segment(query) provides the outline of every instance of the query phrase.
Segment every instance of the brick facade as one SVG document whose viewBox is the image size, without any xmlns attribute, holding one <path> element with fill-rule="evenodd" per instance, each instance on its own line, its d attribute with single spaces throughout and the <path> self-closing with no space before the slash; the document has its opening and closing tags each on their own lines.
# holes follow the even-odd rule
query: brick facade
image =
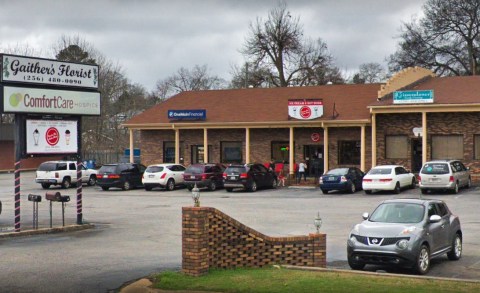
<svg viewBox="0 0 480 293">
<path fill-rule="evenodd" d="M 281 237 L 270 237 L 262 234 L 244 225 L 218 210 L 210 207 L 182 207 L 182 271 L 188 275 L 199 276 L 207 273 L 210 268 L 262 267 L 267 265 L 280 264 L 319 267 L 326 267 L 326 234 L 311 234 L 307 236 Z"/>
</svg>

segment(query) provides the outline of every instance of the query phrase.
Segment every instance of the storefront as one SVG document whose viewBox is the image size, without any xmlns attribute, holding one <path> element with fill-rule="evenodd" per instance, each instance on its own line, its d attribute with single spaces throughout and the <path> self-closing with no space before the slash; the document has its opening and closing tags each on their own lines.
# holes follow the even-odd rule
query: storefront
<svg viewBox="0 0 480 293">
<path fill-rule="evenodd" d="M 289 165 L 290 174 L 294 173 L 294 165 L 288 163 L 306 161 L 311 175 L 336 167 L 356 166 L 365 171 L 378 164 L 401 164 L 414 171 L 418 171 L 424 161 L 439 158 L 459 158 L 476 173 L 480 166 L 480 77 L 437 77 L 429 70 L 416 67 L 407 69 L 395 75 L 385 84 L 341 85 L 329 85 L 313 87 L 248 89 L 183 92 L 127 121 L 124 125 L 130 130 L 130 148 L 141 148 L 143 163 L 177 162 L 187 165 L 200 162 L 240 163 L 278 161 L 283 161 Z M 133 142 L 134 131 L 140 131 L 140 141 Z"/>
</svg>

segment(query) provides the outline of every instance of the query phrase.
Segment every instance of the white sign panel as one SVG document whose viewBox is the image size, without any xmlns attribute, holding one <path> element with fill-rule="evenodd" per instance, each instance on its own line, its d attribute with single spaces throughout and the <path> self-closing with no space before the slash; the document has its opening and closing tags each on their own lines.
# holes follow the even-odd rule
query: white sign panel
<svg viewBox="0 0 480 293">
<path fill-rule="evenodd" d="M 39 113 L 93 115 L 100 115 L 100 93 L 96 92 L 89 92 L 42 89 L 3 86 L 3 98 L 4 112 L 9 113 Z"/>
<path fill-rule="evenodd" d="M 53 154 L 74 153 L 78 153 L 77 126 L 77 121 L 65 120 L 26 120 L 26 150 L 27 154 Z"/>
<path fill-rule="evenodd" d="M 40 84 L 46 84 L 60 86 L 91 88 L 98 89 L 98 66 L 94 65 L 82 64 L 35 58 L 25 57 L 10 55 L 2 55 L 2 81 L 9 82 L 16 82 Z"/>
<path fill-rule="evenodd" d="M 311 100 L 288 100 L 288 113 L 289 117 L 302 120 L 309 120 L 318 118 L 323 116 L 323 100 L 315 100 L 309 99 Z"/>
</svg>

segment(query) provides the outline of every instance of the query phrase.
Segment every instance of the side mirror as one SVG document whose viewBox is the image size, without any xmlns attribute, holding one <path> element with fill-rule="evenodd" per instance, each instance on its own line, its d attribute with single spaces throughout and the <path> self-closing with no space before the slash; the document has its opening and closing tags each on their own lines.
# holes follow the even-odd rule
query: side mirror
<svg viewBox="0 0 480 293">
<path fill-rule="evenodd" d="M 366 212 L 362 214 L 362 218 L 365 220 L 367 220 L 369 216 L 369 214 L 370 213 Z"/>
<path fill-rule="evenodd" d="M 438 215 L 431 215 L 429 219 L 430 223 L 436 223 L 440 221 L 441 219 L 442 218 Z"/>
</svg>

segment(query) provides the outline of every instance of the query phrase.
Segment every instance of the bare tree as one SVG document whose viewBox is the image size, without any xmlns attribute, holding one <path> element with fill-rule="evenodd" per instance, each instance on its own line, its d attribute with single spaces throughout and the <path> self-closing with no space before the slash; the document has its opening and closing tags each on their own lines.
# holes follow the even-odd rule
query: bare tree
<svg viewBox="0 0 480 293">
<path fill-rule="evenodd" d="M 243 66 L 233 65 L 231 71 L 232 79 L 230 83 L 230 88 L 242 88 L 255 87 L 253 88 L 262 87 L 271 87 L 268 77 L 272 75 L 268 68 L 260 67 L 256 64 L 246 62 Z"/>
<path fill-rule="evenodd" d="M 359 72 L 354 75 L 352 82 L 357 84 L 364 83 L 377 83 L 385 81 L 387 77 L 387 75 L 384 68 L 383 68 L 381 64 L 371 62 L 373 63 L 365 63 L 360 65 L 359 68 Z"/>
<path fill-rule="evenodd" d="M 310 39 L 304 39 L 303 34 L 303 28 L 298 17 L 292 17 L 285 3 L 281 3 L 280 5 L 269 12 L 267 20 L 257 18 L 256 22 L 250 24 L 250 31 L 245 41 L 244 47 L 241 51 L 256 67 L 269 69 L 266 72 L 268 81 L 274 86 L 280 87 L 324 84 L 329 81 L 339 81 L 343 82 L 339 70 L 334 67 L 333 58 L 328 52 L 326 43 L 319 39 L 314 41 Z"/>
<path fill-rule="evenodd" d="M 395 71 L 412 66 L 420 66 L 430 69 L 439 75 L 476 75 L 480 74 L 479 64 L 480 60 L 480 0 L 472 0 L 452 1 L 448 0 L 428 0 L 423 8 L 425 16 L 419 20 L 414 20 L 403 25 L 399 47 L 395 53 L 389 57 L 389 71 Z"/>
</svg>

